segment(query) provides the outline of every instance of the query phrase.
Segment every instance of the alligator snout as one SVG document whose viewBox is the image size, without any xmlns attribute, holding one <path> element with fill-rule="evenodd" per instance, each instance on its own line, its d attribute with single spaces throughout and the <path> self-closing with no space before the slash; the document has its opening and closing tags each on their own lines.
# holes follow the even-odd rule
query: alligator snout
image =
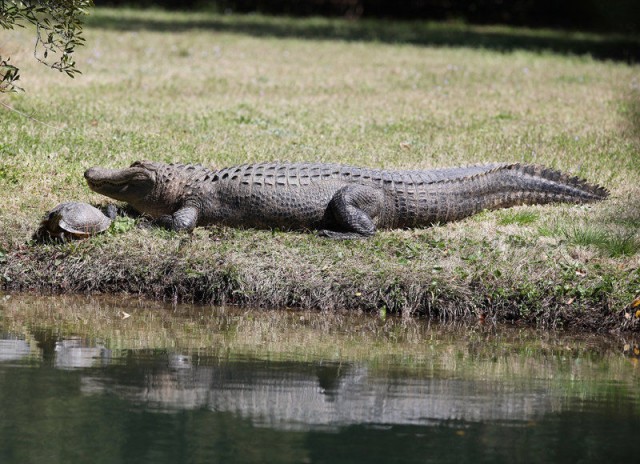
<svg viewBox="0 0 640 464">
<path fill-rule="evenodd" d="M 129 182 L 132 177 L 132 173 L 126 172 L 129 170 L 113 169 L 109 169 L 98 167 L 93 167 L 85 170 L 84 177 L 89 185 L 99 185 L 107 183 L 118 185 Z"/>
<path fill-rule="evenodd" d="M 96 180 L 96 178 L 97 168 L 93 167 L 88 169 L 84 172 L 84 176 L 85 178 L 88 182 L 92 182 Z"/>
</svg>

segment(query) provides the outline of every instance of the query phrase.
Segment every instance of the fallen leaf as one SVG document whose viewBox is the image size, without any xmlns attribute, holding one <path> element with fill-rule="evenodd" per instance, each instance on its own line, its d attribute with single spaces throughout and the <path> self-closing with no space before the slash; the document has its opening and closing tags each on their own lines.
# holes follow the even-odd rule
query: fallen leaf
<svg viewBox="0 0 640 464">
<path fill-rule="evenodd" d="M 631 302 L 631 307 L 635 308 L 636 307 L 640 306 L 640 297 L 636 297 L 632 303 Z"/>
</svg>

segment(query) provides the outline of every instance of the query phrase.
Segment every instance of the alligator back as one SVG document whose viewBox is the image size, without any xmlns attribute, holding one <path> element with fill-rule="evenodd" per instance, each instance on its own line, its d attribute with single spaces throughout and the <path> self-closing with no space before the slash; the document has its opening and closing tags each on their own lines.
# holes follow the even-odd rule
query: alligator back
<svg viewBox="0 0 640 464">
<path fill-rule="evenodd" d="M 321 228 L 329 221 L 329 205 L 337 191 L 348 185 L 360 185 L 381 192 L 382 205 L 376 217 L 372 218 L 377 227 L 386 228 L 423 226 L 457 220 L 487 209 L 496 209 L 522 204 L 540 204 L 554 202 L 584 203 L 603 199 L 608 195 L 606 189 L 542 166 L 498 163 L 467 167 L 426 170 L 387 171 L 335 164 L 309 163 L 264 163 L 232 167 L 213 172 L 200 168 L 187 186 L 201 196 L 208 196 L 196 186 L 203 184 L 209 185 L 206 190 L 215 192 L 215 201 L 210 202 L 200 224 L 223 223 L 248 227 Z"/>
</svg>

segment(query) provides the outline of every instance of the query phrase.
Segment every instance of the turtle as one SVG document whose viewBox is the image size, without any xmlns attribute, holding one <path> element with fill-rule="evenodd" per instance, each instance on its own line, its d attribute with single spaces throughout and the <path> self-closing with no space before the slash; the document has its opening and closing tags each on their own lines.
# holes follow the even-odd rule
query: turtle
<svg viewBox="0 0 640 464">
<path fill-rule="evenodd" d="M 50 238 L 57 239 L 64 241 L 70 239 L 83 239 L 104 231 L 109 227 L 116 215 L 116 206 L 111 204 L 106 207 L 106 215 L 99 209 L 89 204 L 81 202 L 66 202 L 58 205 L 47 213 L 43 219 L 37 232 L 34 237 L 38 239 Z"/>
</svg>

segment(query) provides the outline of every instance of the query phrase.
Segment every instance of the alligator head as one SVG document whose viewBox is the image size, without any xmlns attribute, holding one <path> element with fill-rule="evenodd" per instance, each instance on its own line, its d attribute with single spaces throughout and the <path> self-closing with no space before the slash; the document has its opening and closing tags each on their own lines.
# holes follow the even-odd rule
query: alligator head
<svg viewBox="0 0 640 464">
<path fill-rule="evenodd" d="M 179 198 L 171 194 L 176 191 L 167 185 L 167 180 L 163 174 L 163 168 L 167 165 L 150 161 L 136 161 L 129 168 L 119 169 L 110 169 L 95 167 L 86 170 L 84 174 L 87 183 L 91 190 L 119 201 L 125 201 L 138 211 L 155 217 L 165 214 L 171 214 L 174 210 Z"/>
</svg>

